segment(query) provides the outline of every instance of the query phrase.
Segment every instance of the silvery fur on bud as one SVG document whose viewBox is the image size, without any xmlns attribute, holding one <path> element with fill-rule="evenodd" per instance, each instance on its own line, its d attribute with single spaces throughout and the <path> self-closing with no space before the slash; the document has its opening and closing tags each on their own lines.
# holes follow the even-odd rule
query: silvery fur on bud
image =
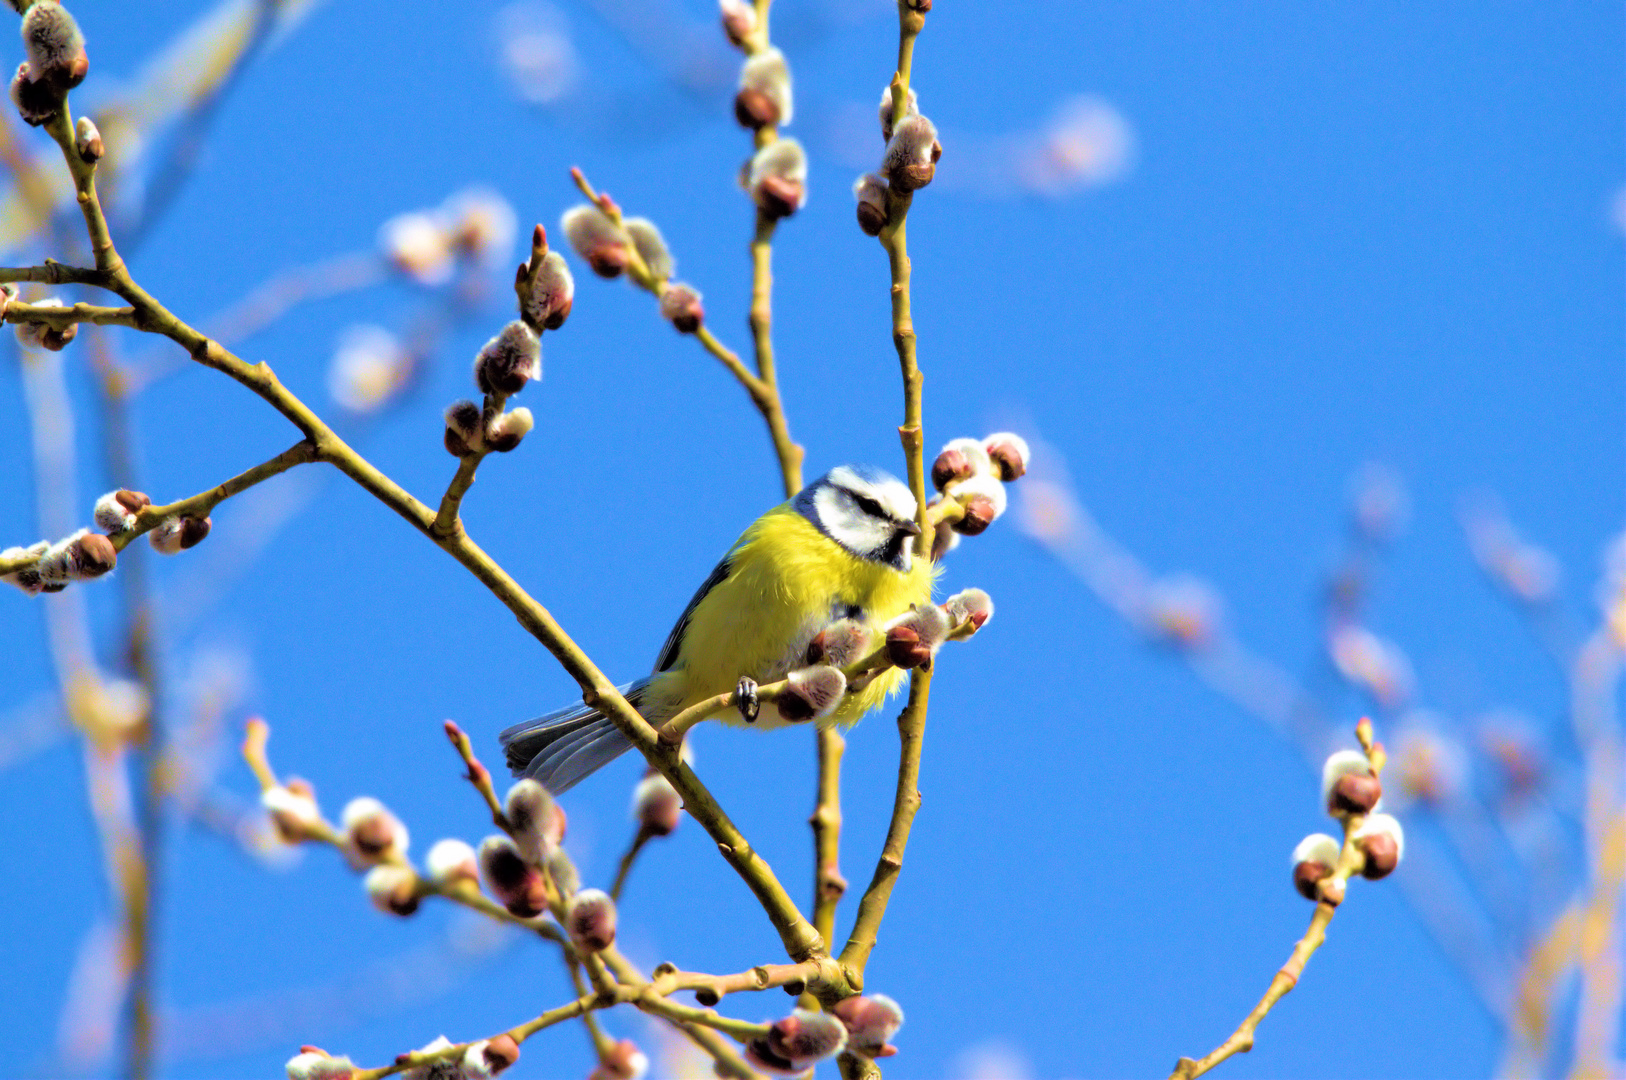
<svg viewBox="0 0 1626 1080">
<path fill-rule="evenodd" d="M 671 255 L 658 227 L 649 219 L 638 217 L 624 220 L 623 226 L 650 275 L 657 279 L 670 278 L 675 271 L 675 260 Z"/>
<path fill-rule="evenodd" d="M 548 251 L 538 269 L 529 292 L 524 301 L 524 314 L 534 325 L 550 330 L 556 330 L 564 324 L 573 306 L 574 283 L 572 274 L 562 254 L 556 251 Z"/>
<path fill-rule="evenodd" d="M 894 131 L 894 104 L 891 86 L 883 87 L 879 107 L 879 117 L 883 142 L 891 141 Z M 905 118 L 919 115 L 918 96 L 916 91 L 912 86 L 907 92 L 904 114 Z"/>
<path fill-rule="evenodd" d="M 1362 875 L 1372 881 L 1385 877 L 1397 867 L 1403 857 L 1404 849 L 1404 833 L 1397 819 L 1386 813 L 1374 813 L 1368 815 L 1353 837 L 1355 845 L 1366 857 Z"/>
<path fill-rule="evenodd" d="M 765 216 L 776 219 L 792 215 L 805 205 L 806 193 L 807 160 L 805 150 L 796 139 L 779 139 L 758 151 L 751 160 L 748 172 L 747 186 L 752 198 Z"/>
<path fill-rule="evenodd" d="M 888 1042 L 904 1024 L 904 1014 L 898 1003 L 886 995 L 868 994 L 846 998 L 837 1003 L 831 1011 L 848 1028 L 848 1049 L 872 1056 L 888 1056 Z"/>
<path fill-rule="evenodd" d="M 756 29 L 758 23 L 754 6 L 746 0 L 719 0 L 721 22 L 725 35 L 732 45 L 743 48 L 746 44 L 747 40 Z"/>
<path fill-rule="evenodd" d="M 98 527 L 109 534 L 127 531 L 136 527 L 138 512 L 150 504 L 150 499 L 143 493 L 120 489 L 106 493 L 97 499 L 93 509 L 93 518 Z"/>
<path fill-rule="evenodd" d="M 889 139 L 880 171 L 887 177 L 892 188 L 901 192 L 910 192 L 928 185 L 935 175 L 935 164 L 942 153 L 935 127 L 929 119 L 920 115 L 912 115 L 904 118 Z"/>
<path fill-rule="evenodd" d="M 792 84 L 787 62 L 779 49 L 770 47 L 747 58 L 742 65 L 736 102 L 736 117 L 741 125 L 752 129 L 789 124 L 793 114 Z"/>
<path fill-rule="evenodd" d="M 837 668 L 825 665 L 817 665 L 790 672 L 787 678 L 787 685 L 777 703 L 778 712 L 786 721 L 799 722 L 827 716 L 839 706 L 846 689 L 846 676 Z"/>
<path fill-rule="evenodd" d="M 534 426 L 534 416 L 528 408 L 521 407 L 507 411 L 496 417 L 488 427 L 485 437 L 486 446 L 492 451 L 505 453 L 514 450 Z"/>
<path fill-rule="evenodd" d="M 844 1023 L 832 1014 L 798 1009 L 792 1015 L 774 1022 L 766 1036 L 751 1040 L 746 1047 L 746 1058 L 769 1071 L 781 1074 L 800 1073 L 818 1062 L 841 1052 L 847 1045 L 848 1033 Z"/>
<path fill-rule="evenodd" d="M 988 593 L 978 588 L 969 588 L 951 596 L 942 605 L 953 624 L 957 626 L 969 621 L 975 628 L 980 629 L 991 617 L 994 611 L 994 605 Z"/>
<path fill-rule="evenodd" d="M 588 263 L 595 273 L 604 278 L 615 278 L 624 271 L 629 261 L 628 254 L 632 239 L 595 205 L 581 204 L 566 211 L 561 220 L 561 226 L 571 247 Z"/>
<path fill-rule="evenodd" d="M 672 833 L 681 821 L 682 809 L 681 797 L 666 778 L 658 772 L 650 770 L 634 789 L 632 813 L 641 830 L 653 836 L 666 836 Z"/>
<path fill-rule="evenodd" d="M 1006 482 L 1011 482 L 1025 475 L 1031 453 L 1028 443 L 1021 436 L 1008 432 L 1001 432 L 989 436 L 982 442 L 1000 479 Z"/>
<path fill-rule="evenodd" d="M 285 1066 L 288 1080 L 350 1080 L 357 1068 L 353 1061 L 347 1056 L 333 1056 L 315 1047 L 302 1047 L 301 1053 L 288 1061 Z"/>
<path fill-rule="evenodd" d="M 372 867 L 365 876 L 363 882 L 364 888 L 374 905 L 384 912 L 401 916 L 411 915 L 419 908 L 420 900 L 416 893 L 417 878 L 411 868 L 393 864 L 383 864 Z"/>
<path fill-rule="evenodd" d="M 875 632 L 868 623 L 852 618 L 843 618 L 827 625 L 817 633 L 809 644 L 804 657 L 807 664 L 822 664 L 837 668 L 844 668 L 864 657 L 873 647 Z"/>
<path fill-rule="evenodd" d="M 1381 796 L 1381 784 L 1373 774 L 1368 759 L 1361 751 L 1347 750 L 1334 753 L 1324 763 L 1322 785 L 1323 807 L 1335 816 L 1367 812 L 1375 806 Z"/>
<path fill-rule="evenodd" d="M 616 908 L 613 900 L 603 890 L 589 889 L 578 892 L 571 900 L 566 914 L 565 928 L 572 941 L 579 950 L 592 953 L 605 949 L 614 942 L 616 931 Z"/>
<path fill-rule="evenodd" d="M 291 777 L 283 784 L 264 790 L 261 796 L 261 805 L 268 813 L 281 839 L 288 844 L 303 841 L 309 834 L 309 830 L 321 819 L 313 788 L 308 782 Z"/>
<path fill-rule="evenodd" d="M 34 78 L 47 82 L 60 94 L 78 85 L 88 72 L 88 60 L 85 53 L 83 37 L 72 15 L 54 0 L 36 0 L 24 16 L 20 29 L 27 60 Z"/>
<path fill-rule="evenodd" d="M 43 591 L 59 591 L 62 586 L 53 586 L 47 590 L 39 575 L 36 564 L 4 575 L 0 580 L 13 585 L 28 595 L 36 595 Z M 43 540 L 27 547 L 11 547 L 0 551 L 0 557 L 9 560 L 31 557 L 36 558 L 44 555 L 51 547 L 51 542 Z"/>
<path fill-rule="evenodd" d="M 159 523 L 148 535 L 150 545 L 161 554 L 172 555 L 195 546 L 207 536 L 212 526 L 212 520 L 207 517 L 201 519 L 184 516 L 173 516 Z"/>
<path fill-rule="evenodd" d="M 462 457 L 484 448 L 482 421 L 482 411 L 479 405 L 470 400 L 464 399 L 451 403 L 444 412 L 445 430 L 444 441 L 446 449 L 455 456 Z"/>
<path fill-rule="evenodd" d="M 477 851 L 481 875 L 488 889 L 511 914 L 524 918 L 537 916 L 547 909 L 547 892 L 543 874 L 524 859 L 508 836 L 493 836 L 485 838 Z"/>
<path fill-rule="evenodd" d="M 486 1080 L 501 1073 L 514 1064 L 520 1058 L 520 1049 L 513 1037 L 505 1033 L 487 1040 L 480 1040 L 469 1045 L 462 1059 L 462 1069 L 468 1080 Z"/>
<path fill-rule="evenodd" d="M 504 814 L 510 826 L 510 834 L 523 857 L 533 865 L 540 867 L 560 841 L 555 826 L 556 805 L 547 790 L 536 780 L 527 778 L 519 781 L 509 790 L 504 803 Z"/>
<path fill-rule="evenodd" d="M 684 283 L 673 283 L 666 286 L 660 296 L 660 312 L 680 333 L 695 333 L 703 323 L 704 311 L 701 301 L 701 294 L 691 286 Z"/>
<path fill-rule="evenodd" d="M 1307 899 L 1317 900 L 1317 884 L 1334 870 L 1340 856 L 1341 847 L 1337 840 L 1327 834 L 1315 833 L 1304 838 L 1294 849 L 1291 858 L 1295 888 Z"/>
<path fill-rule="evenodd" d="M 885 179 L 877 174 L 864 174 L 855 181 L 853 191 L 856 201 L 857 220 L 861 229 L 866 235 L 877 236 L 887 223 L 889 211 L 888 196 L 889 189 Z"/>
<path fill-rule="evenodd" d="M 349 850 L 364 864 L 376 862 L 389 855 L 403 856 L 409 848 L 409 835 L 405 826 L 377 799 L 370 797 L 358 797 L 347 803 L 341 814 L 341 830 L 346 836 Z"/>
<path fill-rule="evenodd" d="M 425 866 L 429 880 L 438 887 L 444 888 L 463 882 L 475 882 L 478 878 L 478 865 L 476 853 L 470 845 L 459 839 L 450 838 L 437 841 L 429 850 L 425 859 Z"/>
<path fill-rule="evenodd" d="M 530 380 L 542 378 L 540 338 L 524 321 L 515 320 L 509 323 L 482 347 L 474 363 L 475 381 L 484 394 L 517 394 Z"/>
</svg>

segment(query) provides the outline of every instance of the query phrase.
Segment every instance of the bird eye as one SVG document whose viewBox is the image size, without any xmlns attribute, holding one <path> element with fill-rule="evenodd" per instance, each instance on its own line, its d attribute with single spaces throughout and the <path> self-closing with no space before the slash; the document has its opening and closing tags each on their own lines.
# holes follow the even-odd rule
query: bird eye
<svg viewBox="0 0 1626 1080">
<path fill-rule="evenodd" d="M 854 494 L 855 501 L 859 508 L 867 515 L 875 517 L 885 517 L 880 504 L 875 500 L 866 496 Z"/>
</svg>

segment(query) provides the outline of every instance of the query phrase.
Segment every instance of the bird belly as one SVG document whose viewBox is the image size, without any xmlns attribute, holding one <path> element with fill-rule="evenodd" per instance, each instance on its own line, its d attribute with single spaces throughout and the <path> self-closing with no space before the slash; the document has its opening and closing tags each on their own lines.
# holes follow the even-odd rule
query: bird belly
<svg viewBox="0 0 1626 1080">
<path fill-rule="evenodd" d="M 816 530 L 804 517 L 786 507 L 770 511 L 750 527 L 731 553 L 729 575 L 711 590 L 693 614 L 676 664 L 668 673 L 673 711 L 715 695 L 733 691 L 742 675 L 761 683 L 776 681 L 804 663 L 807 647 L 814 635 L 832 620 L 846 616 L 863 618 L 877 627 L 930 598 L 933 576 L 931 564 L 918 559 L 909 573 L 855 557 Z M 901 672 L 888 671 L 848 698 L 826 722 L 851 723 L 879 704 L 901 680 Z M 753 727 L 770 729 L 787 723 L 771 705 L 764 705 Z M 730 707 L 716 715 L 727 723 L 744 723 L 737 711 Z"/>
</svg>

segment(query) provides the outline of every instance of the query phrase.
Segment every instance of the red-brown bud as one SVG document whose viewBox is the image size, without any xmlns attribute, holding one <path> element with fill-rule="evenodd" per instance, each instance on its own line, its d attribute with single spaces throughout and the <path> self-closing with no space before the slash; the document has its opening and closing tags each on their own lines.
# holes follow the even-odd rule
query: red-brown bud
<svg viewBox="0 0 1626 1080">
<path fill-rule="evenodd" d="M 1012 433 L 999 433 L 988 437 L 985 441 L 985 448 L 1001 480 L 1010 483 L 1026 474 L 1030 453 L 1027 441 Z"/>
<path fill-rule="evenodd" d="M 486 1068 L 494 1075 L 500 1073 L 516 1063 L 520 1056 L 520 1049 L 517 1043 L 510 1035 L 501 1034 L 485 1042 L 481 1055 Z"/>
<path fill-rule="evenodd" d="M 987 529 L 998 516 L 998 510 L 993 499 L 985 495 L 978 494 L 966 501 L 962 518 L 953 524 L 954 530 L 964 535 L 971 536 L 979 535 Z"/>
<path fill-rule="evenodd" d="M 888 657 L 895 666 L 906 669 L 917 667 L 929 661 L 933 655 L 930 646 L 922 642 L 919 633 L 911 626 L 896 626 L 889 629 L 886 636 L 886 645 Z"/>
<path fill-rule="evenodd" d="M 735 101 L 735 115 L 738 122 L 744 127 L 755 130 L 763 127 L 776 125 L 779 121 L 780 115 L 778 106 L 767 94 L 755 89 L 742 89 L 737 93 Z"/>
<path fill-rule="evenodd" d="M 1381 783 L 1377 777 L 1367 774 L 1349 773 L 1338 778 L 1334 786 L 1329 807 L 1330 812 L 1348 814 L 1363 814 L 1373 810 L 1382 794 Z"/>
<path fill-rule="evenodd" d="M 953 448 L 945 448 L 933 462 L 931 476 L 934 487 L 939 491 L 944 490 L 950 483 L 968 478 L 975 472 L 974 465 L 963 451 Z"/>
</svg>

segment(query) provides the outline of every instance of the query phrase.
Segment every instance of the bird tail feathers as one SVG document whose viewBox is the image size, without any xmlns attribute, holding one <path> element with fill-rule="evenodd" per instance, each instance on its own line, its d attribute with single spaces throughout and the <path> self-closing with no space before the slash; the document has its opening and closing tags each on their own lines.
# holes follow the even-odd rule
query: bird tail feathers
<svg viewBox="0 0 1626 1080">
<path fill-rule="evenodd" d="M 586 704 L 577 704 L 509 727 L 498 735 L 507 763 L 515 776 L 535 779 L 553 794 L 560 794 L 631 748 L 632 744 L 610 719 Z M 633 707 L 638 709 L 651 680 L 646 678 L 617 688 Z"/>
</svg>

